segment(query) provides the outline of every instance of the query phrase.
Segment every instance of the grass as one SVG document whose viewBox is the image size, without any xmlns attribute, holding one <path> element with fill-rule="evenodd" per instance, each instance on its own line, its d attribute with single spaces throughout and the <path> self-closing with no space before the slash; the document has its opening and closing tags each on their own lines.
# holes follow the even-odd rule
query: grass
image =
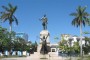
<svg viewBox="0 0 90 60">
<path fill-rule="evenodd" d="M 87 59 L 85 60 L 90 60 L 90 55 L 89 56 L 85 56 L 83 57 Z"/>
</svg>

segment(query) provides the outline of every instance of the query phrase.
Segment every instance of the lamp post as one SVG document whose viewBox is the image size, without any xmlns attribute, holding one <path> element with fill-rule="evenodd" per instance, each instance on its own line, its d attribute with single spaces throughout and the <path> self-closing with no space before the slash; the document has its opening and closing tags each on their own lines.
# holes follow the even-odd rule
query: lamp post
<svg viewBox="0 0 90 60">
<path fill-rule="evenodd" d="M 71 46 L 73 38 L 72 35 L 70 38 L 69 36 L 69 40 L 70 48 L 70 60 L 71 60 Z"/>
</svg>

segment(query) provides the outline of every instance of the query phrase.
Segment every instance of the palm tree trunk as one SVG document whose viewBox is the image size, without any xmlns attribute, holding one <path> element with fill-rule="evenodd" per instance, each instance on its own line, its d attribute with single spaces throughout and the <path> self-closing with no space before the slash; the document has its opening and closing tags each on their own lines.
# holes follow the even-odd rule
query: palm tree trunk
<svg viewBox="0 0 90 60">
<path fill-rule="evenodd" d="M 12 40 L 12 24 L 10 24 L 10 44 Z M 11 46 L 13 45 L 9 44 L 11 45 L 10 48 L 9 54 L 11 55 L 11 50 L 12 50 Z"/>
<path fill-rule="evenodd" d="M 82 23 L 80 23 L 80 54 L 82 58 Z"/>
<path fill-rule="evenodd" d="M 10 34 L 12 31 L 12 24 L 10 24 Z"/>
</svg>

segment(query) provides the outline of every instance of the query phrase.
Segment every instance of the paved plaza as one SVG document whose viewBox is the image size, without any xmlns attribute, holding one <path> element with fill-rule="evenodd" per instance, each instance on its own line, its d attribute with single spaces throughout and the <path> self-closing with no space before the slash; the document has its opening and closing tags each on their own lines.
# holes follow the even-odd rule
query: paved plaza
<svg viewBox="0 0 90 60">
<path fill-rule="evenodd" d="M 47 59 L 42 59 L 38 58 L 35 56 L 31 57 L 33 56 L 26 56 L 28 57 L 23 57 L 11 58 L 4 58 L 0 59 L 1 60 L 69 60 L 70 58 L 70 57 L 60 57 L 62 56 L 55 57 L 51 57 Z M 75 57 L 71 57 L 71 59 L 72 60 L 77 60 L 77 58 Z"/>
<path fill-rule="evenodd" d="M 52 57 L 48 59 L 44 59 L 34 58 L 36 57 L 31 58 L 29 55 L 28 57 L 24 57 L 14 58 L 4 58 L 0 60 L 67 60 L 65 58 L 59 57 L 58 58 Z"/>
</svg>

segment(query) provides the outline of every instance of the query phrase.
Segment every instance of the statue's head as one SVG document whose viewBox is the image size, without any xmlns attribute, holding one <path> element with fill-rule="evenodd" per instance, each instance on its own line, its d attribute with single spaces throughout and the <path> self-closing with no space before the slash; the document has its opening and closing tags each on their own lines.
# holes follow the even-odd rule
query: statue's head
<svg viewBox="0 0 90 60">
<path fill-rule="evenodd" d="M 46 17 L 46 14 L 44 14 L 44 17 Z"/>
<path fill-rule="evenodd" d="M 43 39 L 45 39 L 45 36 L 43 36 Z"/>
</svg>

